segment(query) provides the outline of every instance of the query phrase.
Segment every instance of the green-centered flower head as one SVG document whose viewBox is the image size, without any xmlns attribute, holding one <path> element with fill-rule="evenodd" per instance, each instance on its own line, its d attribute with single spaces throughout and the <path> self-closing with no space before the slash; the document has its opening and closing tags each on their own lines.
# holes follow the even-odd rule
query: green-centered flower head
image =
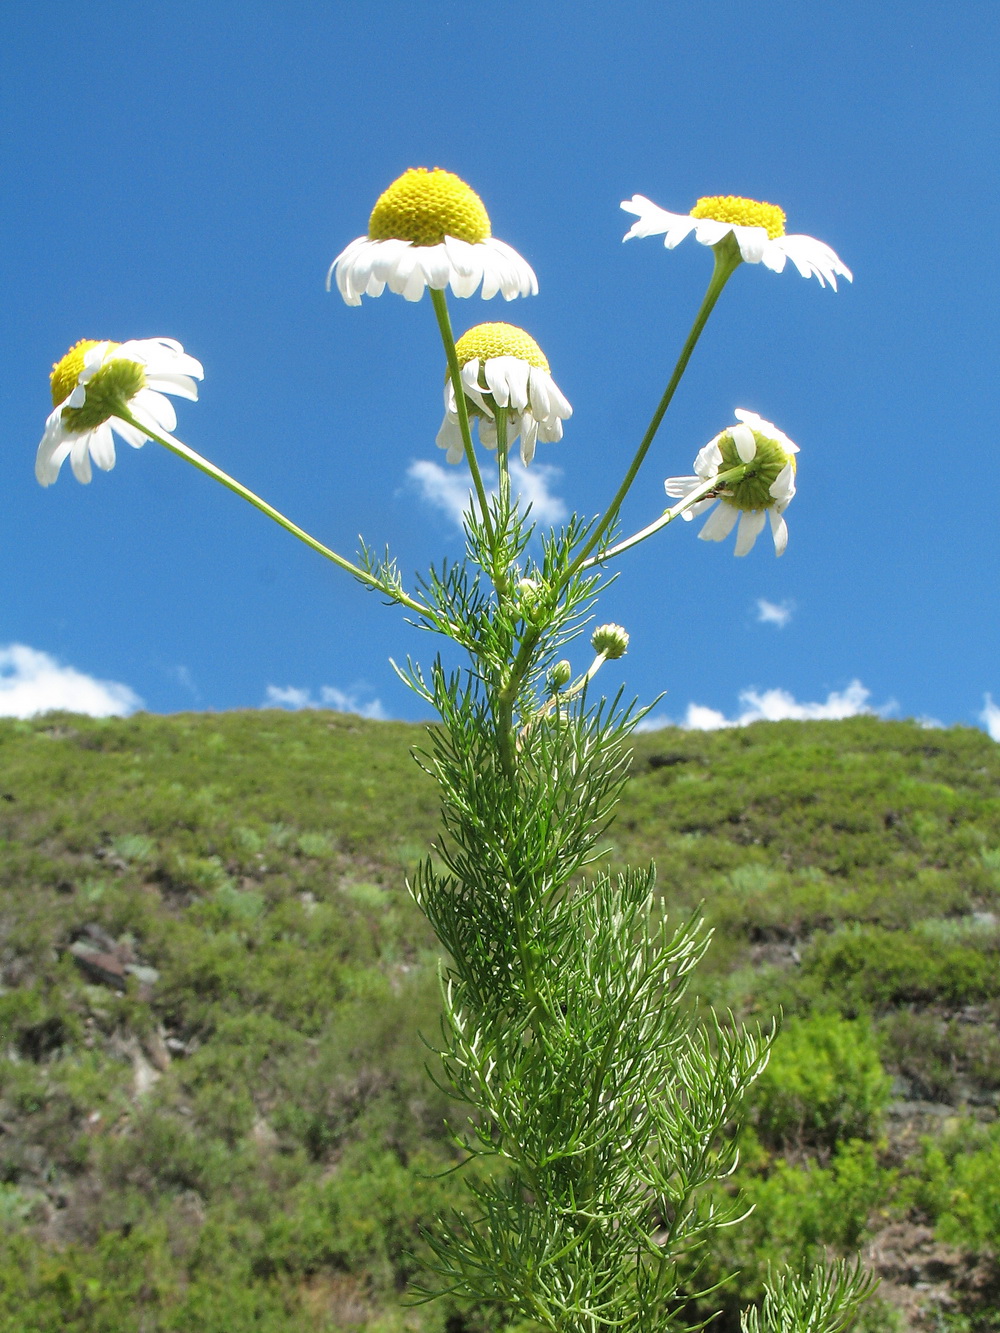
<svg viewBox="0 0 1000 1333">
<path fill-rule="evenodd" d="M 595 628 L 591 638 L 591 644 L 595 651 L 608 660 L 615 660 L 624 656 L 627 650 L 630 636 L 623 627 L 615 623 L 608 623 Z"/>
<path fill-rule="evenodd" d="M 501 322 L 479 324 L 460 337 L 455 345 L 468 414 L 479 419 L 479 438 L 488 449 L 497 447 L 497 422 L 503 415 L 506 419 L 508 449 L 520 435 L 522 463 L 529 464 L 534 454 L 536 439 L 551 443 L 562 438 L 562 422 L 573 410 L 549 374 L 549 363 L 535 340 L 521 328 Z M 458 462 L 463 455 L 464 447 L 454 386 L 449 375 L 445 380 L 445 418 L 437 438 L 439 446 L 448 450 L 448 462 Z"/>
<path fill-rule="evenodd" d="M 724 430 L 698 452 L 694 462 L 694 475 L 666 478 L 666 495 L 683 500 L 682 516 L 686 521 L 718 504 L 698 535 L 707 540 L 724 540 L 739 519 L 736 549 L 737 556 L 748 554 L 766 521 L 770 521 L 777 555 L 783 554 L 787 544 L 787 527 L 783 515 L 795 493 L 796 457 L 799 447 L 771 422 L 750 411 L 736 409 L 737 424 Z M 703 498 L 686 502 L 697 491 Z"/>
<path fill-rule="evenodd" d="M 491 237 L 490 219 L 480 197 L 457 175 L 436 167 L 432 170 L 412 167 L 390 185 L 378 199 L 369 219 L 368 236 L 370 240 L 404 240 L 418 246 L 440 245 L 448 235 L 473 245 Z"/>
<path fill-rule="evenodd" d="M 144 369 L 138 362 L 122 358 L 105 359 L 122 344 L 85 339 L 79 341 L 54 365 L 50 376 L 52 399 L 55 407 L 68 402 L 63 411 L 62 418 L 65 429 L 74 434 L 92 430 L 127 408 L 127 404 L 147 384 Z"/>
<path fill-rule="evenodd" d="M 766 510 L 778 503 L 772 490 L 780 474 L 789 464 L 793 477 L 796 470 L 796 459 L 779 441 L 758 430 L 742 425 L 725 432 L 716 441 L 721 456 L 718 471 L 722 472 L 742 466 L 746 467 L 744 478 L 728 483 L 723 500 L 741 511 Z M 748 442 L 748 435 L 754 440 L 752 455 Z M 744 459 L 750 453 L 750 462 Z"/>
<path fill-rule="evenodd" d="M 176 427 L 176 415 L 167 393 L 196 401 L 198 395 L 195 380 L 204 377 L 202 365 L 171 338 L 152 338 L 120 342 L 85 339 L 76 343 L 53 367 L 50 378 L 53 405 L 36 457 L 36 478 L 45 487 L 56 481 L 62 464 L 69 457 L 75 476 L 86 485 L 91 479 L 91 460 L 105 472 L 116 463 L 113 432 L 138 449 L 152 434 L 161 438 Z"/>
<path fill-rule="evenodd" d="M 699 198 L 695 207 L 690 210 L 689 216 L 696 219 L 707 219 L 740 226 L 763 227 L 769 239 L 773 240 L 784 235 L 786 215 L 779 206 L 738 196 L 723 196 L 708 196 Z"/>
</svg>

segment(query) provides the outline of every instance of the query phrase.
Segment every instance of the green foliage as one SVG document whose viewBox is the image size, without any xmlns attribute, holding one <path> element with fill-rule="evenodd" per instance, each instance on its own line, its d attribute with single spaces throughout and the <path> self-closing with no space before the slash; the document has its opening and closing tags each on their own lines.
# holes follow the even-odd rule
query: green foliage
<svg viewBox="0 0 1000 1333">
<path fill-rule="evenodd" d="M 924 1139 L 919 1157 L 912 1165 L 903 1185 L 901 1201 L 913 1204 L 935 1223 L 938 1234 L 945 1241 L 973 1249 L 1000 1251 L 1000 1124 L 978 1125 L 974 1123 L 965 1124 L 938 1140 Z"/>
</svg>

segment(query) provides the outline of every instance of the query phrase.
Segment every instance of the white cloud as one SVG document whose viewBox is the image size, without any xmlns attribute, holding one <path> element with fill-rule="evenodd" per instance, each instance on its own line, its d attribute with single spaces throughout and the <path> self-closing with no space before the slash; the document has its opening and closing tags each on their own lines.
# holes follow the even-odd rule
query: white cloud
<svg viewBox="0 0 1000 1333">
<path fill-rule="evenodd" d="M 978 718 L 985 726 L 991 738 L 995 741 L 1000 742 L 1000 705 L 996 705 L 988 692 L 984 697 L 984 707 Z"/>
<path fill-rule="evenodd" d="M 408 467 L 407 476 L 415 484 L 423 500 L 446 515 L 459 527 L 470 502 L 470 482 L 465 469 L 446 466 L 427 460 L 416 460 Z M 526 469 L 515 455 L 510 461 L 512 489 L 524 506 L 531 505 L 533 519 L 544 525 L 556 524 L 566 517 L 567 509 L 564 501 L 553 492 L 553 484 L 562 474 L 561 469 L 551 465 L 535 463 Z M 489 494 L 496 494 L 496 487 L 492 485 Z"/>
<path fill-rule="evenodd" d="M 764 624 L 772 624 L 779 628 L 783 628 L 791 619 L 795 608 L 793 603 L 789 601 L 783 601 L 779 603 L 773 603 L 763 598 L 758 598 L 756 604 L 758 622 Z"/>
<path fill-rule="evenodd" d="M 321 687 L 318 700 L 314 698 L 309 690 L 292 686 L 282 687 L 268 685 L 264 707 L 283 707 L 296 711 L 306 709 L 328 708 L 339 712 L 352 713 L 370 720 L 388 720 L 388 716 L 380 700 L 376 699 L 362 704 L 357 694 L 329 686 Z"/>
<path fill-rule="evenodd" d="M 805 720 L 838 720 L 863 714 L 882 716 L 896 708 L 893 701 L 876 709 L 868 703 L 871 692 L 855 679 L 842 691 L 831 691 L 824 702 L 798 702 L 788 691 L 776 688 L 761 692 L 753 689 L 742 690 L 739 696 L 741 708 L 735 717 L 728 718 L 721 711 L 696 703 L 689 704 L 682 720 L 678 722 L 661 715 L 645 719 L 639 726 L 640 731 L 652 731 L 671 725 L 693 730 L 713 730 L 737 726 L 747 726 L 756 721 Z M 1000 709 L 996 710 L 1000 724 Z"/>
<path fill-rule="evenodd" d="M 51 710 L 66 710 L 95 717 L 124 716 L 143 706 L 143 701 L 129 686 L 115 682 L 98 680 L 68 666 L 63 666 L 48 654 L 21 644 L 0 646 L 0 716 L 26 718 Z"/>
</svg>

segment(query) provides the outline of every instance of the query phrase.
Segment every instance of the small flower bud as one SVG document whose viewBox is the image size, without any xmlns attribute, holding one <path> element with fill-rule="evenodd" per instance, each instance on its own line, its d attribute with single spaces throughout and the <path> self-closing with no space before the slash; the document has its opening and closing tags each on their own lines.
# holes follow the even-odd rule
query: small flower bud
<svg viewBox="0 0 1000 1333">
<path fill-rule="evenodd" d="M 550 686 L 554 690 L 558 690 L 564 687 L 570 680 L 572 673 L 571 663 L 567 660 L 563 659 L 553 665 L 548 673 Z"/>
<path fill-rule="evenodd" d="M 614 660 L 623 657 L 628 649 L 629 635 L 623 627 L 613 622 L 597 627 L 593 633 L 591 640 L 592 646 L 596 652 L 604 656 L 608 660 Z"/>
</svg>

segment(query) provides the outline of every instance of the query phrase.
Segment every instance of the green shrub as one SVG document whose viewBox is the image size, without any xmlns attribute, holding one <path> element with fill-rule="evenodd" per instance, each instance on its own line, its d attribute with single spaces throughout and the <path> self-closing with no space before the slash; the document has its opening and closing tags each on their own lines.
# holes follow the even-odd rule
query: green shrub
<svg viewBox="0 0 1000 1333">
<path fill-rule="evenodd" d="M 863 1020 L 848 1021 L 835 1014 L 821 1013 L 787 1020 L 775 1042 L 767 1069 L 754 1087 L 751 1102 L 754 1123 L 762 1140 L 771 1148 L 788 1144 L 830 1148 L 842 1139 L 868 1139 L 879 1135 L 892 1084 L 882 1067 L 869 1024 Z"/>
</svg>

